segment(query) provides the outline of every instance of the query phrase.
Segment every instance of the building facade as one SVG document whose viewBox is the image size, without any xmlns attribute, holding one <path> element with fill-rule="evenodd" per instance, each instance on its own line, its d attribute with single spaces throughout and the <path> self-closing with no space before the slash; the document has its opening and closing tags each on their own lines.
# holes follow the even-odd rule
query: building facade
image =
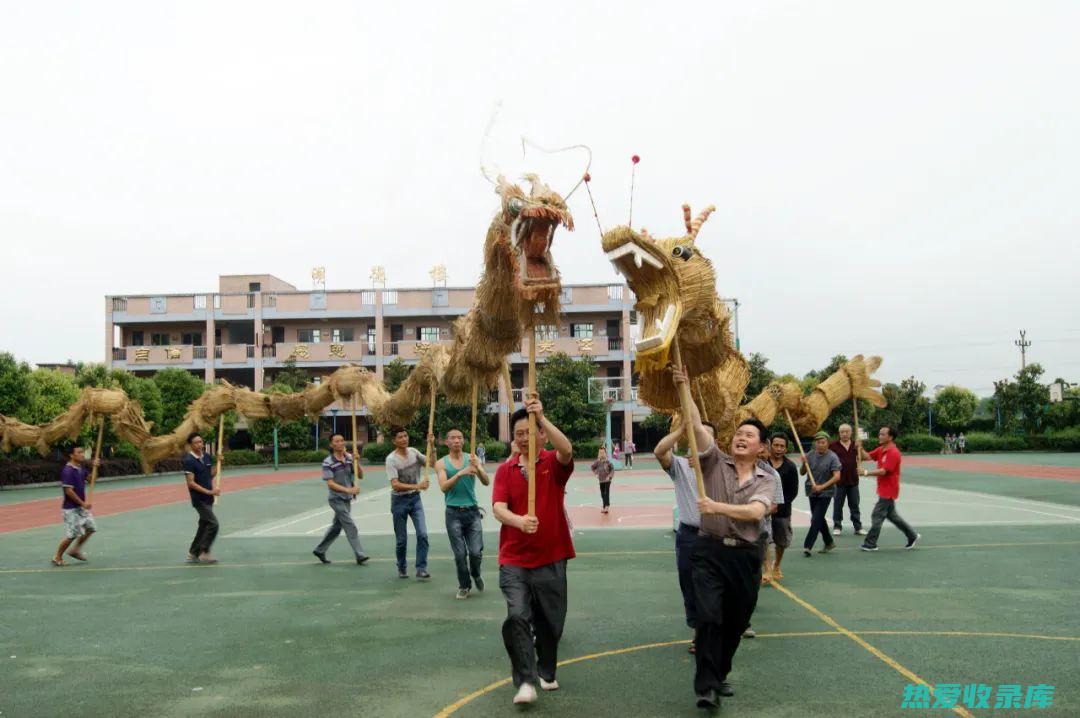
<svg viewBox="0 0 1080 718">
<path fill-rule="evenodd" d="M 415 365 L 418 346 L 452 342 L 452 323 L 470 309 L 474 300 L 473 287 L 383 288 L 344 290 L 302 290 L 272 275 L 232 275 L 220 277 L 217 293 L 108 296 L 105 300 L 106 364 L 145 376 L 168 367 L 184 368 L 209 382 L 221 379 L 257 390 L 269 385 L 290 358 L 316 382 L 345 363 L 360 364 L 382 378 L 385 366 L 396 359 Z M 631 333 L 633 298 L 627 286 L 619 284 L 565 285 L 559 325 L 538 328 L 537 362 L 558 351 L 573 357 L 592 356 L 598 376 L 589 389 L 610 402 L 613 440 L 631 438 L 634 420 L 648 415 L 648 409 L 638 404 L 632 370 L 633 344 Z M 504 441 L 510 437 L 503 386 L 490 397 L 489 413 L 498 415 L 497 435 Z M 528 359 L 520 351 L 511 355 L 511 380 L 519 403 Z M 323 414 L 334 419 L 345 407 L 330 405 Z"/>
</svg>

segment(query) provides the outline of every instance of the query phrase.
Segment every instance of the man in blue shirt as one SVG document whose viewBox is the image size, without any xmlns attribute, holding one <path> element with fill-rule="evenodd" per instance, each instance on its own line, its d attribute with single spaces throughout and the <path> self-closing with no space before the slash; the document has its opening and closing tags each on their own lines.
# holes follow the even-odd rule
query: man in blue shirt
<svg viewBox="0 0 1080 718">
<path fill-rule="evenodd" d="M 51 563 L 56 566 L 64 566 L 63 554 L 68 550 L 67 555 L 80 561 L 88 561 L 81 549 L 90 536 L 97 531 L 91 511 L 91 504 L 86 501 L 85 489 L 87 472 L 84 466 L 85 456 L 83 446 L 70 446 L 65 452 L 69 459 L 61 471 L 61 484 L 64 495 L 62 510 L 64 529 L 64 536 Z M 100 466 L 100 459 L 94 459 L 94 466 Z"/>
<path fill-rule="evenodd" d="M 182 459 L 183 470 L 192 505 L 199 517 L 197 530 L 186 557 L 189 563 L 217 563 L 217 559 L 209 553 L 219 529 L 219 524 L 213 512 L 214 497 L 221 495 L 221 489 L 213 487 L 212 460 L 204 451 L 204 439 L 196 432 L 192 432 L 186 440 L 190 450 Z"/>
</svg>

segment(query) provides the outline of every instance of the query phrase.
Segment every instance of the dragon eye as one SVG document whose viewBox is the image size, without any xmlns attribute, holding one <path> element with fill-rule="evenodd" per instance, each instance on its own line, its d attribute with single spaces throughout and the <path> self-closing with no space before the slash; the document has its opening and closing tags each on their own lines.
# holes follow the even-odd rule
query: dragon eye
<svg viewBox="0 0 1080 718">
<path fill-rule="evenodd" d="M 517 217 L 525 207 L 526 203 L 523 199 L 514 197 L 508 201 L 508 209 L 511 215 L 512 216 Z"/>
<path fill-rule="evenodd" d="M 693 249 L 686 245 L 678 245 L 672 249 L 672 256 L 675 258 L 682 259 L 683 261 L 687 261 L 693 257 Z"/>
</svg>

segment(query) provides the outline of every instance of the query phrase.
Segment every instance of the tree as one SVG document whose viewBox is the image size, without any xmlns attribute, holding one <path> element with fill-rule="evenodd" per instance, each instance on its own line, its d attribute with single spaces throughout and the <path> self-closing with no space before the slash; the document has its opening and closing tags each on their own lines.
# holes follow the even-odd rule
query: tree
<svg viewBox="0 0 1080 718">
<path fill-rule="evenodd" d="M 313 445 L 313 423 L 305 419 L 284 422 L 276 418 L 263 418 L 251 422 L 250 432 L 254 442 L 259 445 L 272 445 L 275 425 L 278 429 L 278 439 L 279 445 L 292 449 L 310 449 Z M 269 394 L 294 393 L 294 389 L 291 385 L 276 382 L 262 391 Z"/>
<path fill-rule="evenodd" d="M 29 374 L 32 390 L 29 415 L 29 423 L 40 424 L 49 422 L 68 410 L 79 399 L 79 389 L 71 376 L 55 370 L 37 369 Z"/>
<path fill-rule="evenodd" d="M 750 380 L 745 391 L 744 401 L 748 401 L 760 394 L 769 383 L 774 380 L 776 376 L 774 372 L 767 368 L 768 358 L 762 354 L 755 352 L 748 357 L 748 365 L 750 373 Z"/>
<path fill-rule="evenodd" d="M 160 433 L 171 433 L 182 421 L 190 404 L 198 398 L 207 388 L 206 384 L 187 371 L 179 368 L 168 368 L 157 372 L 153 377 L 153 381 L 160 391 L 162 404 L 162 417 L 160 429 Z"/>
<path fill-rule="evenodd" d="M 1047 386 L 1040 383 L 1039 379 L 1044 371 L 1040 364 L 1032 363 L 1018 371 L 1013 382 L 1007 379 L 996 382 L 994 395 L 998 402 L 1004 431 L 1008 431 L 1020 428 L 1031 436 L 1040 429 L 1049 398 L 1049 390 Z"/>
<path fill-rule="evenodd" d="M 27 422 L 30 418 L 33 387 L 30 377 L 31 372 L 28 363 L 17 361 L 11 353 L 0 353 L 0 415 L 5 415 Z"/>
<path fill-rule="evenodd" d="M 954 385 L 950 385 L 938 392 L 933 402 L 933 419 L 935 424 L 940 426 L 942 430 L 954 432 L 966 430 L 973 418 L 979 401 L 977 396 L 970 390 Z"/>
<path fill-rule="evenodd" d="M 561 352 L 550 356 L 544 364 L 538 366 L 537 377 L 537 390 L 544 405 L 544 413 L 551 422 L 567 435 L 571 442 L 593 440 L 603 433 L 605 422 L 605 411 L 602 405 L 589 403 L 588 398 L 588 381 L 595 376 L 595 364 L 589 356 L 576 360 Z"/>
<path fill-rule="evenodd" d="M 894 428 L 900 433 L 927 433 L 930 407 L 930 401 L 924 396 L 925 384 L 912 377 L 900 381 L 899 385 L 891 383 L 886 384 L 881 388 L 888 405 L 879 409 L 864 402 L 860 402 L 860 425 L 867 430 L 872 438 L 877 429 L 884 425 L 888 425 Z"/>
</svg>

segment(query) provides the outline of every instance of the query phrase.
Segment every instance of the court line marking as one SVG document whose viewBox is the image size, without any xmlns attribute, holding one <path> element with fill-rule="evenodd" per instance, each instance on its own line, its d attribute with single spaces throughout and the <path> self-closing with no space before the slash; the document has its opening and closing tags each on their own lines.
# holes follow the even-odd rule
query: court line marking
<svg viewBox="0 0 1080 718">
<path fill-rule="evenodd" d="M 863 635 L 904 635 L 909 636 L 982 637 L 1024 638 L 1044 640 L 1071 641 L 1080 641 L 1080 637 L 1031 634 L 983 632 L 941 631 L 865 631 Z M 644 644 L 590 654 L 558 662 L 557 666 L 560 667 L 602 658 L 656 648 L 690 644 L 690 641 L 681 640 Z M 433 718 L 446 718 L 474 700 L 511 683 L 513 678 L 504 678 L 474 691 L 441 709 Z M 819 631 L 762 633 L 757 634 L 757 639 L 816 637 L 850 637 L 840 630 Z M 959 715 L 972 716 L 965 709 L 957 707 Z"/>
<path fill-rule="evenodd" d="M 857 634 L 842 626 L 834 619 L 803 599 L 781 584 L 774 581 L 772 585 L 790 599 L 863 648 L 895 670 L 910 681 L 927 687 L 932 696 L 935 692 L 934 687 L 922 678 L 862 638 Z M 970 712 L 960 706 L 954 706 L 951 711 L 965 718 L 975 718 Z"/>
<path fill-rule="evenodd" d="M 56 575 L 86 572 L 112 572 L 166 570 L 207 570 L 237 568 L 269 568 L 293 566 L 321 566 L 316 561 L 297 561 L 266 562 L 250 563 L 220 563 L 212 565 L 183 563 L 135 566 L 113 566 L 99 567 L 70 565 L 62 569 L 57 567 L 0 569 L 0 575 L 11 574 L 28 574 L 39 573 Z M 938 549 L 1021 547 L 1080 545 L 1080 540 L 1061 541 L 938 545 L 920 545 L 917 550 Z M 673 555 L 673 549 L 656 549 L 654 550 L 637 550 L 582 552 L 575 554 L 579 558 L 589 558 L 615 556 Z M 429 555 L 429 561 L 454 561 L 453 556 L 443 555 Z M 392 557 L 378 558 L 372 557 L 368 563 L 389 563 L 397 561 Z M 903 546 L 881 547 L 880 551 L 908 551 Z M 857 547 L 846 548 L 838 546 L 837 551 L 858 551 Z M 351 562 L 342 561 L 346 566 Z"/>
<path fill-rule="evenodd" d="M 1044 508 L 1055 508 L 1067 510 L 1080 510 L 1080 508 L 1064 504 L 1058 504 L 1051 502 L 1026 499 L 962 489 L 952 489 L 915 483 L 911 483 L 913 487 L 935 491 L 966 494 L 982 498 L 1008 502 L 1009 503 L 1025 503 L 1035 505 Z"/>
</svg>

